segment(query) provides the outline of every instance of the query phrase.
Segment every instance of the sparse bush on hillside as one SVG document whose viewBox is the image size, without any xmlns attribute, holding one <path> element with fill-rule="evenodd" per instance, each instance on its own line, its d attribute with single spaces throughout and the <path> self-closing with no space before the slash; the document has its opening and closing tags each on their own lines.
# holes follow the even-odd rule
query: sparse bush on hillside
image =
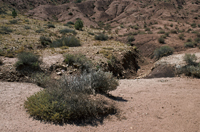
<svg viewBox="0 0 200 132">
<path fill-rule="evenodd" d="M 192 28 L 196 28 L 196 26 L 197 28 L 196 23 L 192 23 L 191 26 Z"/>
<path fill-rule="evenodd" d="M 163 46 L 159 48 L 154 51 L 154 57 L 157 59 L 159 59 L 164 56 L 168 56 L 173 54 L 174 49 L 171 47 L 167 46 Z"/>
<path fill-rule="evenodd" d="M 16 20 L 10 20 L 10 22 L 9 20 L 10 24 L 17 24 L 19 22 Z"/>
<path fill-rule="evenodd" d="M 17 15 L 17 13 L 15 9 L 12 11 L 12 15 L 14 19 Z"/>
<path fill-rule="evenodd" d="M 188 64 L 187 65 L 177 70 L 179 74 L 182 74 L 183 73 L 188 76 L 192 76 L 195 77 L 200 78 L 200 63 L 198 63 L 196 62 L 197 58 L 194 53 L 193 55 L 191 54 L 185 54 L 184 58 L 183 56 L 184 61 Z"/>
<path fill-rule="evenodd" d="M 24 29 L 29 30 L 27 29 L 31 29 L 31 27 L 29 26 L 24 26 Z"/>
<path fill-rule="evenodd" d="M 40 39 L 41 44 L 44 46 L 50 45 L 52 42 L 50 38 L 43 36 L 41 36 Z"/>
<path fill-rule="evenodd" d="M 159 39 L 158 37 L 158 42 L 162 44 L 166 43 L 165 42 L 164 37 L 162 35 Z"/>
<path fill-rule="evenodd" d="M 128 36 L 127 41 L 130 42 L 135 41 L 135 40 L 134 36 Z"/>
<path fill-rule="evenodd" d="M 171 33 L 176 34 L 177 34 L 177 30 L 173 29 L 172 28 Z"/>
<path fill-rule="evenodd" d="M 165 31 L 164 30 L 160 30 L 159 32 L 158 30 L 158 34 L 165 34 Z"/>
<path fill-rule="evenodd" d="M 108 36 L 102 33 L 98 35 L 95 35 L 95 40 L 99 40 L 104 41 L 108 40 Z"/>
<path fill-rule="evenodd" d="M 81 46 L 80 41 L 76 38 L 73 36 L 69 36 L 67 37 L 63 37 L 60 39 L 56 39 L 58 40 L 52 41 L 54 42 L 50 44 L 50 47 L 60 47 L 64 46 L 73 47 Z"/>
<path fill-rule="evenodd" d="M 47 27 L 50 28 L 55 28 L 55 25 L 53 24 L 48 24 Z"/>
<path fill-rule="evenodd" d="M 193 42 L 186 42 L 185 44 L 184 42 L 184 47 L 187 48 L 194 48 L 195 47 L 195 43 Z"/>
<path fill-rule="evenodd" d="M 88 74 L 85 73 L 81 75 L 77 76 L 63 76 L 58 82 L 54 83 L 48 88 L 35 94 L 28 98 L 25 103 L 25 107 L 30 115 L 37 119 L 43 120 L 44 121 L 48 121 L 56 123 L 97 123 L 94 121 L 99 121 L 106 115 L 115 113 L 116 111 L 115 107 L 101 98 L 101 99 L 94 95 L 93 93 L 101 92 L 106 93 L 116 89 L 118 85 L 118 81 L 114 79 L 110 73 L 106 73 L 101 71 L 94 71 Z"/>
<path fill-rule="evenodd" d="M 74 35 L 77 34 L 75 30 L 69 29 L 66 28 L 66 29 L 59 30 L 60 33 L 63 34 L 69 33 L 73 33 Z"/>
<path fill-rule="evenodd" d="M 198 43 L 200 43 L 200 37 L 196 38 L 195 37 L 195 42 Z"/>
<path fill-rule="evenodd" d="M 184 40 L 185 35 L 184 34 L 180 34 L 179 37 L 179 39 Z"/>
<path fill-rule="evenodd" d="M 50 76 L 45 73 L 39 72 L 35 72 L 37 73 L 33 73 L 31 77 L 32 78 L 32 82 L 36 84 L 41 87 L 45 88 L 49 86 L 50 80 Z"/>
<path fill-rule="evenodd" d="M 13 30 L 8 27 L 4 26 L 1 26 L 0 29 L 0 34 L 10 34 Z"/>
<path fill-rule="evenodd" d="M 43 33 L 47 32 L 43 29 L 39 29 L 34 32 L 38 33 Z"/>
<path fill-rule="evenodd" d="M 77 54 L 73 55 L 69 54 L 67 54 L 66 53 L 64 62 L 68 64 L 69 65 L 73 66 L 77 68 L 80 68 L 83 72 L 84 70 L 89 71 L 92 67 L 93 66 L 92 63 L 88 58 L 81 54 Z"/>
<path fill-rule="evenodd" d="M 184 55 L 183 60 L 189 65 L 196 65 L 197 64 L 196 60 L 197 62 L 197 58 L 194 53 L 193 55 L 191 54 L 185 54 L 185 57 Z"/>
<path fill-rule="evenodd" d="M 82 30 L 83 26 L 83 21 L 79 19 L 75 22 L 74 28 L 75 26 L 75 29 L 80 30 Z"/>
<path fill-rule="evenodd" d="M 28 52 L 21 52 L 23 53 L 19 53 L 18 56 L 18 60 L 15 65 L 18 69 L 25 68 L 27 67 L 32 69 L 36 70 L 40 68 L 39 64 L 40 64 L 39 56 L 36 55 L 32 53 Z"/>
</svg>

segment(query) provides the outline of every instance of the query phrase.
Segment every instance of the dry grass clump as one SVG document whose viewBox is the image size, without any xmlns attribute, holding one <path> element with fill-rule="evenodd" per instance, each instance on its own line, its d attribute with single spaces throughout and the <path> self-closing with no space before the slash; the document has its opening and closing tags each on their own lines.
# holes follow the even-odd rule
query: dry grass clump
<svg viewBox="0 0 200 132">
<path fill-rule="evenodd" d="M 102 71 L 94 71 L 88 74 L 85 73 L 81 75 L 77 76 L 63 76 L 59 81 L 55 82 L 49 87 L 44 90 L 37 93 L 28 98 L 25 103 L 25 107 L 30 115 L 37 119 L 39 119 L 44 121 L 48 121 L 56 123 L 76 123 L 74 124 L 84 123 L 95 124 L 99 122 L 102 122 L 103 118 L 109 114 L 112 114 L 116 112 L 116 110 L 114 106 L 103 99 L 98 97 L 95 93 L 101 92 L 106 93 L 117 88 L 118 84 L 117 80 L 113 78 L 111 73 L 106 73 Z"/>
<path fill-rule="evenodd" d="M 62 29 L 58 31 L 62 34 L 70 33 L 73 33 L 74 35 L 77 34 L 75 30 L 64 28 L 66 29 Z"/>
<path fill-rule="evenodd" d="M 8 27 L 4 26 L 1 26 L 0 29 L 0 34 L 9 34 L 13 32 L 13 30 Z"/>
<path fill-rule="evenodd" d="M 99 40 L 104 41 L 108 40 L 108 36 L 102 33 L 98 35 L 95 35 L 95 40 Z"/>
</svg>

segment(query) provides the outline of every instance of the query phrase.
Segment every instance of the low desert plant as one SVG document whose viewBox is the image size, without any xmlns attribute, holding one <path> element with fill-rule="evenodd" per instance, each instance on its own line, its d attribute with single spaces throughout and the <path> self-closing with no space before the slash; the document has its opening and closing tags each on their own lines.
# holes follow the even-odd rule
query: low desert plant
<svg viewBox="0 0 200 132">
<path fill-rule="evenodd" d="M 77 54 L 73 55 L 69 54 L 67 54 L 66 53 L 64 62 L 68 64 L 69 65 L 73 66 L 77 68 L 80 68 L 83 72 L 84 70 L 88 71 L 92 68 L 93 64 L 92 63 L 88 58 L 81 54 Z"/>
<path fill-rule="evenodd" d="M 65 29 L 60 30 L 58 31 L 62 34 L 71 33 L 75 34 L 73 35 L 77 34 L 75 30 L 74 32 L 74 30 L 65 28 Z"/>
<path fill-rule="evenodd" d="M 31 27 L 29 26 L 24 26 L 24 29 L 29 30 L 27 29 L 31 29 Z"/>
<path fill-rule="evenodd" d="M 128 43 L 129 42 L 135 41 L 135 40 L 134 36 L 128 36 L 127 39 Z"/>
<path fill-rule="evenodd" d="M 39 72 L 35 72 L 37 73 L 33 73 L 31 76 L 33 84 L 34 83 L 41 87 L 45 88 L 49 86 L 50 82 L 50 76 L 45 73 Z"/>
<path fill-rule="evenodd" d="M 160 30 L 159 32 L 158 30 L 158 34 L 165 34 L 165 31 L 164 30 Z"/>
<path fill-rule="evenodd" d="M 40 39 L 41 44 L 44 46 L 50 45 L 52 42 L 50 38 L 43 36 L 41 36 Z"/>
<path fill-rule="evenodd" d="M 197 58 L 194 53 L 193 55 L 191 54 L 185 54 L 185 57 L 184 55 L 183 59 L 187 64 L 188 65 L 193 65 L 197 64 L 196 60 L 197 62 Z"/>
<path fill-rule="evenodd" d="M 110 73 L 105 73 L 101 71 L 94 71 L 88 74 L 85 73 L 81 75 L 77 76 L 64 76 L 58 81 L 53 84 L 49 87 L 44 90 L 37 93 L 28 98 L 25 103 L 25 107 L 30 115 L 37 119 L 43 120 L 44 121 L 48 121 L 56 123 L 94 123 L 96 121 L 109 114 L 112 114 L 116 112 L 115 106 L 93 94 L 100 92 L 106 93 L 116 89 L 118 85 L 118 81 L 114 79 Z"/>
<path fill-rule="evenodd" d="M 104 41 L 108 40 L 108 36 L 102 33 L 98 35 L 95 35 L 95 40 L 99 40 Z"/>
<path fill-rule="evenodd" d="M 168 56 L 173 54 L 174 49 L 171 47 L 167 46 L 163 46 L 159 48 L 154 51 L 154 57 L 157 59 L 159 59 L 164 56 Z"/>
<path fill-rule="evenodd" d="M 80 19 L 78 19 L 75 23 L 74 27 L 75 27 L 76 30 L 82 30 L 83 26 L 83 21 Z"/>
<path fill-rule="evenodd" d="M 164 37 L 162 35 L 159 39 L 158 37 L 158 42 L 162 44 L 166 43 L 165 42 Z"/>
<path fill-rule="evenodd" d="M 55 28 L 55 25 L 53 24 L 48 24 L 47 27 L 50 28 Z"/>
<path fill-rule="evenodd" d="M 170 31 L 170 32 L 174 34 L 177 34 L 177 30 L 173 29 Z"/>
<path fill-rule="evenodd" d="M 14 19 L 17 15 L 17 13 L 15 9 L 12 11 L 12 15 Z"/>
<path fill-rule="evenodd" d="M 10 22 L 9 20 L 10 24 L 17 24 L 19 22 L 16 20 L 10 20 Z"/>
<path fill-rule="evenodd" d="M 3 63 L 2 59 L 0 57 L 0 65 L 4 64 Z"/>
<path fill-rule="evenodd" d="M 34 32 L 38 33 L 43 33 L 47 32 L 43 29 L 39 29 Z"/>
<path fill-rule="evenodd" d="M 28 67 L 27 68 L 35 69 L 34 70 L 41 68 L 40 67 L 39 65 L 41 61 L 39 60 L 39 56 L 34 54 L 30 52 L 21 52 L 23 53 L 19 53 L 18 56 L 18 60 L 15 65 L 18 69 L 24 68 Z"/>
<path fill-rule="evenodd" d="M 185 44 L 184 42 L 184 47 L 187 48 L 194 48 L 195 47 L 195 43 L 193 42 L 186 42 Z"/>
<path fill-rule="evenodd" d="M 184 40 L 185 35 L 183 34 L 181 34 L 177 37 L 179 37 L 179 39 Z"/>
<path fill-rule="evenodd" d="M 0 29 L 0 34 L 9 34 L 14 31 L 8 27 L 4 26 L 1 26 Z"/>
<path fill-rule="evenodd" d="M 52 41 L 54 42 L 50 44 L 50 47 L 60 47 L 64 46 L 73 47 L 81 46 L 79 39 L 78 39 L 73 36 L 69 36 L 67 37 L 63 37 L 60 39 L 56 39 L 58 40 Z"/>
</svg>

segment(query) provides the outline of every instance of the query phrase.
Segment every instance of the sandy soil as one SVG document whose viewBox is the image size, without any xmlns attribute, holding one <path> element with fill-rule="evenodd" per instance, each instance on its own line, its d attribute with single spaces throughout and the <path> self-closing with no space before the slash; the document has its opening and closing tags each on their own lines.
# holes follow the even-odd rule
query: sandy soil
<svg viewBox="0 0 200 132">
<path fill-rule="evenodd" d="M 61 126 L 48 123 L 44 123 L 30 118 L 23 106 L 24 100 L 29 96 L 40 90 L 40 88 L 33 84 L 0 82 L 0 125 L 0 132 L 11 132 L 15 131 L 26 132 L 45 132 L 56 131 L 63 132 L 61 131 L 80 132 L 92 132 L 96 131 L 109 132 L 131 132 L 135 131 L 140 132 L 156 132 L 154 131 L 163 132 L 200 132 L 200 90 L 199 83 L 200 85 L 200 80 L 196 79 L 180 78 L 161 78 L 159 79 L 151 79 L 129 80 L 120 80 L 120 85 L 117 90 L 112 92 L 111 94 L 120 98 L 116 103 L 120 110 L 120 117 L 114 115 L 110 116 L 104 120 L 103 124 L 99 124 L 98 126 L 85 126 L 67 125 Z"/>
</svg>

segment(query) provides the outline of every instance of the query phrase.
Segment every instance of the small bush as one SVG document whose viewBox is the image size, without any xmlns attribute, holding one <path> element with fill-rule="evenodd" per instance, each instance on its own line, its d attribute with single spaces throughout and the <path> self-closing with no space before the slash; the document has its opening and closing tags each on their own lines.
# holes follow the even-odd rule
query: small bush
<svg viewBox="0 0 200 132">
<path fill-rule="evenodd" d="M 166 43 L 165 42 L 164 37 L 160 36 L 162 37 L 158 38 L 158 42 L 162 44 Z"/>
<path fill-rule="evenodd" d="M 184 42 L 184 47 L 187 48 L 194 48 L 195 46 L 193 42 L 186 42 L 185 44 Z"/>
<path fill-rule="evenodd" d="M 69 54 L 67 54 L 66 53 L 64 62 L 72 66 L 76 66 L 74 67 L 79 68 L 83 71 L 85 70 L 88 71 L 92 68 L 92 63 L 88 58 L 81 54 L 77 54 L 73 55 Z"/>
<path fill-rule="evenodd" d="M 31 29 L 31 27 L 29 26 L 24 26 L 24 29 L 29 30 L 27 29 Z"/>
<path fill-rule="evenodd" d="M 135 40 L 134 36 L 128 36 L 127 41 L 130 42 L 135 41 Z"/>
<path fill-rule="evenodd" d="M 174 49 L 171 47 L 167 46 L 163 46 L 159 48 L 154 51 L 154 57 L 157 59 L 159 59 L 164 56 L 168 56 L 173 54 Z"/>
<path fill-rule="evenodd" d="M 191 26 L 192 28 L 196 28 L 196 26 L 197 28 L 196 23 L 192 23 Z"/>
<path fill-rule="evenodd" d="M 185 57 L 184 55 L 183 59 L 187 64 L 188 65 L 193 65 L 197 64 L 196 60 L 197 62 L 197 58 L 194 53 L 193 55 L 191 54 L 185 54 Z"/>
<path fill-rule="evenodd" d="M 177 30 L 173 29 L 172 28 L 171 33 L 176 34 L 177 34 Z"/>
<path fill-rule="evenodd" d="M 67 24 L 74 25 L 74 22 L 70 21 L 68 22 L 67 23 Z"/>
<path fill-rule="evenodd" d="M 9 20 L 10 24 L 17 24 L 19 22 L 16 20 L 10 20 L 10 22 Z"/>
<path fill-rule="evenodd" d="M 76 38 L 73 36 L 69 36 L 67 37 L 63 37 L 60 39 L 56 39 L 58 40 L 52 41 L 54 42 L 50 44 L 50 47 L 60 47 L 64 46 L 73 47 L 81 46 L 80 41 Z"/>
<path fill-rule="evenodd" d="M 33 95 L 27 99 L 25 103 L 25 107 L 30 115 L 37 119 L 43 120 L 44 121 L 48 121 L 56 123 L 97 123 L 97 121 L 102 121 L 103 117 L 109 114 L 113 114 L 116 111 L 114 106 L 103 99 L 91 94 L 95 92 L 103 91 L 107 92 L 116 89 L 119 83 L 109 73 L 105 73 L 101 71 L 96 71 L 98 72 L 93 72 L 89 74 L 83 74 L 79 76 L 65 76 L 59 81 L 55 83 L 48 88 Z"/>
<path fill-rule="evenodd" d="M 180 34 L 179 37 L 179 39 L 184 40 L 184 36 L 185 38 L 184 34 Z"/>
<path fill-rule="evenodd" d="M 39 29 L 34 32 L 38 33 L 43 33 L 47 32 L 43 29 Z"/>
<path fill-rule="evenodd" d="M 159 32 L 158 30 L 158 34 L 165 34 L 165 31 L 164 30 L 160 30 Z"/>
<path fill-rule="evenodd" d="M 1 27 L 0 28 L 0 34 L 10 34 L 13 30 L 8 27 L 3 26 Z"/>
<path fill-rule="evenodd" d="M 36 70 L 37 68 L 38 70 L 40 66 L 39 65 L 40 63 L 39 56 L 36 55 L 32 53 L 28 52 L 21 52 L 23 53 L 19 53 L 18 56 L 18 60 L 15 65 L 18 69 L 29 67 Z"/>
<path fill-rule="evenodd" d="M 200 37 L 196 38 L 195 37 L 195 42 L 198 43 L 200 43 Z"/>
<path fill-rule="evenodd" d="M 74 35 L 78 33 L 75 32 L 75 30 L 69 29 L 66 28 L 66 29 L 59 30 L 60 33 L 63 34 L 69 33 L 73 33 Z"/>
<path fill-rule="evenodd" d="M 12 11 L 12 15 L 14 19 L 17 15 L 17 13 L 15 9 Z"/>
<path fill-rule="evenodd" d="M 45 88 L 49 86 L 50 82 L 50 76 L 45 73 L 38 72 L 33 74 L 32 73 L 31 79 L 32 77 L 32 82 L 36 84 L 41 87 Z"/>
<path fill-rule="evenodd" d="M 82 30 L 83 26 L 83 21 L 79 19 L 76 21 L 74 26 L 76 30 Z"/>
<path fill-rule="evenodd" d="M 108 36 L 102 33 L 98 35 L 95 35 L 95 40 L 99 40 L 104 41 L 108 40 Z"/>
<path fill-rule="evenodd" d="M 53 24 L 48 24 L 47 27 L 50 28 L 55 28 L 55 25 Z"/>
<path fill-rule="evenodd" d="M 41 44 L 44 46 L 50 45 L 52 43 L 51 39 L 44 36 L 41 36 L 40 39 Z"/>
</svg>

